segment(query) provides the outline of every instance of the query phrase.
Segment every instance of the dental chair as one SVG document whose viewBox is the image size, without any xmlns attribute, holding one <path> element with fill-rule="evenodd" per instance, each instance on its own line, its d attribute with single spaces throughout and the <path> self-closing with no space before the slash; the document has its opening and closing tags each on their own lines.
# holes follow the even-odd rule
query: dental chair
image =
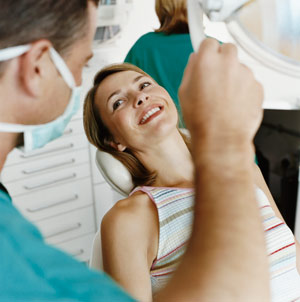
<svg viewBox="0 0 300 302">
<path fill-rule="evenodd" d="M 96 161 L 96 165 L 103 177 L 110 186 L 117 192 L 125 197 L 127 197 L 134 187 L 130 173 L 127 169 L 121 162 L 114 158 L 111 154 L 97 150 L 95 159 Z M 101 241 L 101 237 L 100 229 L 98 229 L 93 240 L 89 266 L 94 269 L 99 270 L 103 270 L 102 251 Z"/>
</svg>

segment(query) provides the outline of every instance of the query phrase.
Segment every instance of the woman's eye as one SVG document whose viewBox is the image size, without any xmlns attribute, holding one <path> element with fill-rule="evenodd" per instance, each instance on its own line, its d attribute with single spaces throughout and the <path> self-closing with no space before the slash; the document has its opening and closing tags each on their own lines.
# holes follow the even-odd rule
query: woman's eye
<svg viewBox="0 0 300 302">
<path fill-rule="evenodd" d="M 113 103 L 113 110 L 116 110 L 123 102 L 123 100 L 117 100 L 117 101 Z"/>
<path fill-rule="evenodd" d="M 145 89 L 144 88 L 149 86 L 152 84 L 149 82 L 145 82 L 141 84 L 140 87 L 141 89 Z"/>
</svg>

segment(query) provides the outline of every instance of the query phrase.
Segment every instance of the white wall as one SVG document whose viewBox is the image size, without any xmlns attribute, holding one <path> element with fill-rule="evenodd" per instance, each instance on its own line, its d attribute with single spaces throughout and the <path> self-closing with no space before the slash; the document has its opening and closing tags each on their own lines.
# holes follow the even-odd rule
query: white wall
<svg viewBox="0 0 300 302">
<path fill-rule="evenodd" d="M 128 51 L 137 39 L 142 35 L 147 32 L 152 31 L 159 27 L 159 22 L 155 12 L 155 0 L 133 0 L 133 9 L 131 13 L 129 21 L 127 25 L 120 41 L 121 50 L 125 57 Z"/>
</svg>

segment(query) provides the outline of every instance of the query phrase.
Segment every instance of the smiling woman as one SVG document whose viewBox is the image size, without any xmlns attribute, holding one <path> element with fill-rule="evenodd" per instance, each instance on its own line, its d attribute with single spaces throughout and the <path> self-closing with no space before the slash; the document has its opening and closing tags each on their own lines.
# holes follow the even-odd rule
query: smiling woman
<svg viewBox="0 0 300 302">
<path fill-rule="evenodd" d="M 178 121 L 176 109 L 169 95 L 163 87 L 159 86 L 146 72 L 133 65 L 124 63 L 109 66 L 100 71 L 94 78 L 94 86 L 88 93 L 85 100 L 84 109 L 84 125 L 85 131 L 90 142 L 100 150 L 110 153 L 124 164 L 131 173 L 135 185 L 152 185 L 155 179 L 155 171 L 147 169 L 143 163 L 139 161 L 133 151 L 135 149 L 125 144 L 121 144 L 123 137 L 119 135 L 119 142 L 117 136 L 117 131 L 123 131 L 128 125 L 139 124 L 147 124 L 161 114 L 167 104 L 172 116 L 171 120 L 175 129 Z M 129 119 L 127 112 L 130 108 L 129 103 L 138 109 L 128 114 L 131 115 L 135 112 L 130 121 L 124 121 Z M 147 140 L 146 144 L 148 147 L 150 133 L 147 133 L 147 127 L 140 134 Z M 160 127 L 161 123 L 155 123 L 157 135 L 162 135 Z M 189 138 L 180 133 L 187 144 Z M 133 135 L 129 130 L 129 145 Z M 122 81 L 125 81 L 121 89 Z M 135 126 L 135 130 L 140 129 Z M 153 89 L 155 93 L 153 96 Z M 158 118 L 156 122 L 160 121 Z"/>
<path fill-rule="evenodd" d="M 93 88 L 89 92 L 84 103 L 84 125 L 89 141 L 99 149 L 110 153 L 125 164 L 132 176 L 135 188 L 128 197 L 116 203 L 103 219 L 101 227 L 101 234 L 104 270 L 109 274 L 129 292 L 140 301 L 151 301 L 152 297 L 166 284 L 180 262 L 186 250 L 192 229 L 194 210 L 194 168 L 188 141 L 178 130 L 178 114 L 170 95 L 148 75 L 137 67 L 127 64 L 106 67 L 96 75 Z M 257 166 L 253 164 L 257 197 L 263 224 L 269 257 L 272 301 L 292 301 L 292 297 L 299 296 L 300 279 L 296 266 L 296 248 L 298 244 L 290 230 L 283 221 L 269 191 Z"/>
</svg>

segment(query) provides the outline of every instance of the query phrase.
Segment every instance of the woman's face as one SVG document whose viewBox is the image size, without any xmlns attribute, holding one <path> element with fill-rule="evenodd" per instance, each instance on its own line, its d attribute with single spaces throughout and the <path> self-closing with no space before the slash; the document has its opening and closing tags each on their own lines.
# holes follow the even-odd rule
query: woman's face
<svg viewBox="0 0 300 302">
<path fill-rule="evenodd" d="M 178 118 L 176 107 L 166 90 L 149 77 L 134 71 L 126 71 L 113 74 L 104 79 L 96 91 L 95 100 L 96 107 L 100 112 L 101 119 L 114 137 L 114 142 L 132 150 L 142 150 L 146 147 L 167 135 L 168 131 L 176 129 Z"/>
</svg>

